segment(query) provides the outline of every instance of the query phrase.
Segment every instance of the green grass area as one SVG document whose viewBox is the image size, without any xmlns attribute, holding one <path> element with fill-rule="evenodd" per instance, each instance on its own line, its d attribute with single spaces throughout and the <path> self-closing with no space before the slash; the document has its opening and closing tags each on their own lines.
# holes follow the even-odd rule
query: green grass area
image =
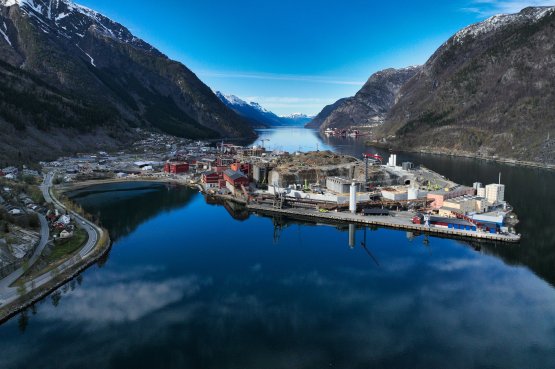
<svg viewBox="0 0 555 369">
<path fill-rule="evenodd" d="M 73 256 L 88 240 L 88 235 L 86 231 L 82 229 L 75 230 L 72 238 L 65 240 L 56 241 L 49 255 L 41 257 L 32 267 L 25 271 L 24 275 L 12 284 L 12 286 L 17 286 L 22 283 L 30 281 L 43 274 L 53 270 L 65 261 Z"/>
<path fill-rule="evenodd" d="M 74 235 L 70 239 L 55 241 L 53 249 L 46 259 L 47 264 L 53 263 L 62 259 L 66 260 L 65 259 L 70 257 L 84 245 L 88 238 L 88 233 L 84 230 L 80 228 L 74 231 Z"/>
</svg>

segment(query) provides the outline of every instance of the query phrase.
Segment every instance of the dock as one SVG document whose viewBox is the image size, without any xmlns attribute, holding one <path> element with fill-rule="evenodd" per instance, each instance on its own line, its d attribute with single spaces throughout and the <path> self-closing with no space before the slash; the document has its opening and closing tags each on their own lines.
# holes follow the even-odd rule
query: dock
<svg viewBox="0 0 555 369">
<path fill-rule="evenodd" d="M 346 212 L 321 212 L 316 210 L 303 208 L 292 208 L 280 209 L 269 205 L 249 204 L 247 207 L 249 211 L 265 215 L 280 215 L 295 218 L 309 219 L 326 223 L 345 223 L 376 226 L 422 233 L 452 238 L 457 238 L 508 243 L 519 243 L 521 236 L 518 234 L 495 234 L 478 231 L 471 231 L 456 229 L 442 228 L 411 223 L 412 214 L 407 212 L 396 212 L 391 216 L 367 216 L 359 214 L 354 214 Z"/>
</svg>

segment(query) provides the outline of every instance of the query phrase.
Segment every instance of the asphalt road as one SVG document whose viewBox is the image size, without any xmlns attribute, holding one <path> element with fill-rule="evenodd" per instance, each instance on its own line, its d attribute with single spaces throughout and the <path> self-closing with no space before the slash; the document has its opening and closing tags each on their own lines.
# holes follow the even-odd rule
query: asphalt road
<svg viewBox="0 0 555 369">
<path fill-rule="evenodd" d="M 86 231 L 88 235 L 88 239 L 77 255 L 69 259 L 57 267 L 55 271 L 51 271 L 37 277 L 32 281 L 26 283 L 26 290 L 28 291 L 46 284 L 63 271 L 75 265 L 88 256 L 94 249 L 100 235 L 103 231 L 98 227 L 76 213 L 70 211 L 70 215 L 75 219 L 78 226 Z M 19 293 L 17 288 L 9 286 L 20 277 L 25 271 L 21 268 L 0 281 L 0 305 L 10 303 L 19 297 Z M 41 223 L 41 241 L 34 254 L 28 263 L 30 267 L 38 260 L 48 241 L 49 237 L 49 228 L 45 216 L 39 215 Z M 56 199 L 51 196 L 50 190 L 54 176 L 52 173 L 48 173 L 40 187 L 46 202 L 54 204 L 60 211 L 65 211 L 65 207 Z"/>
</svg>

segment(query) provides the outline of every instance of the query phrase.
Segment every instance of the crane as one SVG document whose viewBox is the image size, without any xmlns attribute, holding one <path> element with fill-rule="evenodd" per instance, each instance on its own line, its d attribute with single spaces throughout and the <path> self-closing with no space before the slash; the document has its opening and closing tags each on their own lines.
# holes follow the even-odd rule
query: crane
<svg viewBox="0 0 555 369">
<path fill-rule="evenodd" d="M 264 148 L 264 142 L 266 141 L 270 141 L 270 139 L 262 139 L 260 140 L 262 148 Z"/>
<path fill-rule="evenodd" d="M 383 160 L 383 159 L 380 155 L 376 154 L 369 153 L 365 153 L 364 152 L 363 157 L 365 161 L 365 182 L 364 187 L 365 185 L 365 190 L 367 190 L 369 177 L 368 179 L 368 171 L 369 159 L 371 158 L 374 160 L 379 161 L 381 165 Z"/>
</svg>

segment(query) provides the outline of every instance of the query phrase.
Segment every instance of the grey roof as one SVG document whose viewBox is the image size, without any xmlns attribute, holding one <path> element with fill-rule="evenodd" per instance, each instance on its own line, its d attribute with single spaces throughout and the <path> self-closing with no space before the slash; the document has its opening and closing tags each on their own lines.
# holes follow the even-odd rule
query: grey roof
<svg viewBox="0 0 555 369">
<path fill-rule="evenodd" d="M 242 172 L 231 170 L 233 169 L 228 169 L 223 173 L 233 180 L 235 180 L 241 178 L 246 178 L 246 177 Z"/>
</svg>

